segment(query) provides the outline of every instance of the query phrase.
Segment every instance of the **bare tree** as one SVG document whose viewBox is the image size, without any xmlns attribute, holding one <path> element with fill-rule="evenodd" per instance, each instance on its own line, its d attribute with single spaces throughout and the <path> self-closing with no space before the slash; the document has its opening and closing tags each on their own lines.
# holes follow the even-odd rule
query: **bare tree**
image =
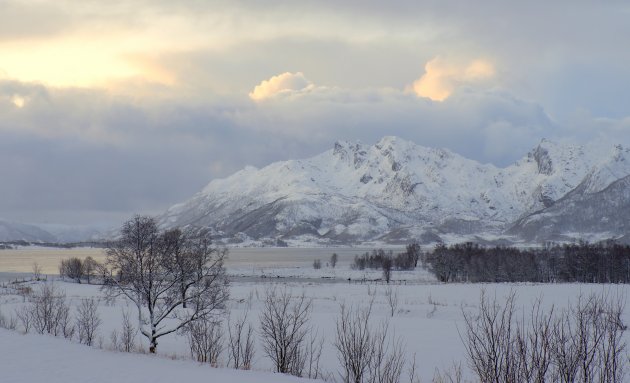
<svg viewBox="0 0 630 383">
<path fill-rule="evenodd" d="M 177 229 L 166 231 L 160 236 L 160 243 L 161 251 L 168 255 L 166 265 L 170 274 L 179 276 L 179 292 L 181 295 L 182 307 L 187 309 L 188 300 L 186 296 L 189 290 L 197 281 L 198 274 L 202 267 L 209 242 L 204 242 L 210 238 L 200 234 L 199 230 L 191 228 L 184 231 Z"/>
<path fill-rule="evenodd" d="M 76 325 L 80 343 L 90 346 L 93 345 L 98 329 L 102 322 L 98 313 L 98 300 L 91 298 L 86 298 L 81 300 L 81 304 L 79 305 L 77 310 Z"/>
<path fill-rule="evenodd" d="M 399 299 L 398 292 L 394 290 L 391 286 L 390 286 L 389 285 L 385 291 L 385 297 L 386 295 L 388 305 L 390 309 L 390 313 L 391 317 L 393 317 L 398 307 L 399 303 Z"/>
<path fill-rule="evenodd" d="M 105 286 L 109 295 L 122 295 L 128 298 L 137 308 L 139 332 L 148 339 L 150 352 L 155 354 L 159 338 L 177 331 L 194 321 L 211 318 L 223 310 L 228 297 L 227 282 L 223 265 L 226 254 L 226 250 L 219 250 L 211 245 L 209 233 L 205 231 L 199 231 L 194 235 L 181 237 L 170 232 L 160 233 L 153 218 L 142 216 L 136 216 L 122 226 L 120 240 L 109 245 L 107 250 L 106 275 Z M 190 252 L 190 268 L 186 267 L 184 271 L 179 267 L 174 247 Z"/>
<path fill-rule="evenodd" d="M 333 269 L 335 268 L 338 261 L 338 255 L 337 253 L 333 253 L 331 256 L 330 260 L 330 264 Z"/>
<path fill-rule="evenodd" d="M 42 272 L 43 274 L 42 268 L 37 262 L 33 262 L 32 266 L 33 278 L 34 280 L 39 281 L 41 278 Z"/>
<path fill-rule="evenodd" d="M 281 291 L 272 288 L 267 291 L 263 309 L 260 315 L 262 344 L 264 353 L 273 361 L 275 372 L 286 373 L 298 376 L 302 376 L 306 355 L 304 348 L 309 329 L 309 319 L 313 302 L 303 294 L 292 301 L 291 293 L 286 288 Z"/>
<path fill-rule="evenodd" d="M 385 257 L 382 261 L 381 268 L 382 266 L 383 276 L 384 280 L 389 284 L 391 280 L 391 275 L 393 267 L 393 261 L 391 257 Z"/>
</svg>

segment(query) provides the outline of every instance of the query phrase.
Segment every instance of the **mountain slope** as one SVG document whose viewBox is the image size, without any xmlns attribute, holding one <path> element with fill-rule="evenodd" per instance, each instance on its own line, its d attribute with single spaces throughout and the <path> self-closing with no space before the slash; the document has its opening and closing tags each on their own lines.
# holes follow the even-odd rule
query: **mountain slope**
<svg viewBox="0 0 630 383">
<path fill-rule="evenodd" d="M 564 240 L 570 238 L 585 239 L 601 237 L 601 239 L 615 237 L 622 234 L 630 233 L 630 175 L 613 182 L 603 190 L 592 193 L 585 192 L 589 185 L 587 179 L 585 183 L 569 193 L 550 207 L 531 214 L 519 220 L 509 229 L 510 233 L 515 234 L 529 241 Z"/>
<path fill-rule="evenodd" d="M 572 145 L 562 145 L 545 140 L 520 160 L 505 168 L 479 163 L 444 149 L 427 148 L 395 137 L 385 137 L 372 146 L 357 143 L 337 142 L 332 149 L 309 159 L 278 162 L 260 169 L 248 167 L 226 178 L 212 181 L 199 193 L 186 202 L 171 207 L 160 219 L 164 227 L 195 225 L 212 227 L 219 237 L 249 239 L 306 239 L 324 243 L 354 243 L 372 240 L 403 242 L 411 238 L 425 237 L 435 240 L 437 234 L 469 235 L 483 233 L 500 234 L 520 218 L 552 206 L 568 193 L 580 186 L 585 194 L 598 193 L 618 179 L 630 174 L 629 152 L 618 145 L 608 152 Z"/>
</svg>

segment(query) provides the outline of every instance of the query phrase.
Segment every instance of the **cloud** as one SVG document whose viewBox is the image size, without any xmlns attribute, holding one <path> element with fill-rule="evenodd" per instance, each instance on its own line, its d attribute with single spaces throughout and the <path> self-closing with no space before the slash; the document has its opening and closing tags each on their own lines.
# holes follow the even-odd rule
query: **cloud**
<svg viewBox="0 0 630 383">
<path fill-rule="evenodd" d="M 23 97 L 19 95 L 13 95 L 11 98 L 11 102 L 18 108 L 23 108 L 26 103 L 27 100 Z"/>
<path fill-rule="evenodd" d="M 435 101 L 443 101 L 451 95 L 456 88 L 464 85 L 477 84 L 485 80 L 492 78 L 495 74 L 495 70 L 492 63 L 483 59 L 477 59 L 465 64 L 450 62 L 439 56 L 426 63 L 425 68 L 425 73 L 417 80 L 412 85 L 412 89 L 416 95 L 429 98 Z"/>
<path fill-rule="evenodd" d="M 67 223 L 80 223 L 101 217 L 109 222 L 126 217 L 136 212 L 157 213 L 191 196 L 212 179 L 229 175 L 247 165 L 262 167 L 274 161 L 309 157 L 330 149 L 336 140 L 361 141 L 370 145 L 385 135 L 396 135 L 428 147 L 444 147 L 476 160 L 504 166 L 521 157 L 543 137 L 574 136 L 579 143 L 597 137 L 615 137 L 619 143 L 628 144 L 629 120 L 598 120 L 591 116 L 577 116 L 578 121 L 593 121 L 569 129 L 554 122 L 540 105 L 520 99 L 506 92 L 459 87 L 444 102 L 434 102 L 396 88 L 353 89 L 315 86 L 302 75 L 293 74 L 287 84 L 279 86 L 269 102 L 254 103 L 244 94 L 239 98 L 217 98 L 210 94 L 205 102 L 191 102 L 185 99 L 161 99 L 113 97 L 105 91 L 51 88 L 38 84 L 0 80 L 0 180 L 0 211 L 5 217 L 19 221 L 56 222 L 69 216 Z M 11 99 L 17 94 L 28 101 L 18 109 Z"/>
<path fill-rule="evenodd" d="M 302 72 L 290 73 L 291 72 L 286 72 L 275 76 L 263 81 L 252 90 L 249 94 L 250 98 L 255 101 L 260 101 L 278 96 L 289 95 L 307 92 L 312 90 L 316 87 L 311 81 L 306 78 Z"/>
</svg>

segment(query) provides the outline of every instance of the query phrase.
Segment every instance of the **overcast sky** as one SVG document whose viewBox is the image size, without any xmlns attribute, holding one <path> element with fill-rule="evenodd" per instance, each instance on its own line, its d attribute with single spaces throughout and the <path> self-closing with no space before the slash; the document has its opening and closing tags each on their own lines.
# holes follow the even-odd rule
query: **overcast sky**
<svg viewBox="0 0 630 383">
<path fill-rule="evenodd" d="M 191 196 L 214 178 L 226 176 L 246 165 L 263 166 L 277 160 L 309 157 L 330 148 L 339 139 L 372 144 L 384 135 L 396 135 L 422 145 L 448 148 L 470 158 L 504 167 L 529 152 L 543 137 L 582 143 L 596 141 L 630 144 L 630 4 L 626 1 L 530 1 L 516 2 L 323 0 L 285 1 L 24 0 L 0 0 L 0 218 L 31 223 L 117 223 L 137 212 L 156 213 Z"/>
</svg>

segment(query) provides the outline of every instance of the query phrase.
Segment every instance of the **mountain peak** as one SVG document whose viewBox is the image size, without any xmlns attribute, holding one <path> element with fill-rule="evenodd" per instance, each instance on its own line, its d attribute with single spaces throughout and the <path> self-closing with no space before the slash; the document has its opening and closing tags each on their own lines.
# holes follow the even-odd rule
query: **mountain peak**
<svg viewBox="0 0 630 383">
<path fill-rule="evenodd" d="M 550 207 L 574 189 L 591 174 L 588 193 L 601 190 L 619 177 L 630 173 L 630 161 L 619 160 L 611 167 L 612 157 L 580 146 L 560 144 L 544 139 L 523 160 L 504 168 L 481 164 L 444 149 L 427 148 L 394 136 L 385 136 L 369 147 L 359 142 L 337 141 L 332 149 L 314 157 L 295 161 L 276 162 L 260 169 L 248 168 L 224 179 L 212 181 L 205 189 L 190 200 L 172 207 L 161 219 L 165 226 L 201 225 L 210 227 L 226 238 L 248 238 L 256 240 L 307 238 L 318 243 L 356 243 L 384 237 L 400 240 L 431 230 L 443 233 L 468 234 L 483 231 L 498 234 L 521 216 Z M 593 177 L 592 168 L 607 169 Z"/>
</svg>

